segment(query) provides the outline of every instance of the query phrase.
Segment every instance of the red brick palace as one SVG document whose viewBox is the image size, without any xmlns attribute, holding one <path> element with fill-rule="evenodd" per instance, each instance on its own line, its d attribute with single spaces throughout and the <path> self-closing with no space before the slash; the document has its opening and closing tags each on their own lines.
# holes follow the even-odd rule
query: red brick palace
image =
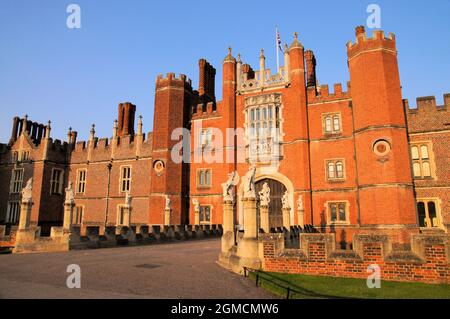
<svg viewBox="0 0 450 319">
<path fill-rule="evenodd" d="M 222 100 L 217 102 L 215 91 L 215 68 L 202 58 L 199 62 L 199 88 L 195 90 L 185 75 L 176 76 L 172 73 L 156 78 L 153 133 L 144 134 L 142 118 L 135 119 L 136 105 L 120 102 L 112 138 L 97 138 L 94 125 L 88 141 L 77 141 L 77 132 L 69 130 L 65 143 L 51 137 L 51 126 L 33 122 L 27 118 L 14 118 L 11 139 L 7 144 L 0 144 L 0 223 L 16 225 L 19 219 L 21 190 L 33 176 L 33 204 L 30 224 L 41 226 L 43 234 L 49 233 L 51 226 L 62 225 L 65 188 L 72 182 L 76 207 L 72 223 L 81 227 L 98 227 L 100 234 L 106 227 L 124 224 L 121 208 L 128 192 L 132 199 L 131 226 L 164 224 L 167 195 L 171 204 L 170 224 L 222 224 L 222 186 L 231 172 L 237 171 L 242 178 L 252 164 L 256 165 L 255 181 L 258 191 L 266 181 L 271 190 L 270 224 L 273 229 L 282 226 L 281 208 L 283 195 L 287 194 L 291 210 L 290 225 L 312 225 L 319 231 L 336 232 L 336 241 L 350 242 L 354 233 L 384 231 L 403 243 L 408 233 L 424 231 L 447 232 L 450 226 L 450 112 L 450 94 L 444 95 L 444 105 L 438 107 L 434 97 L 417 98 L 417 108 L 409 108 L 408 101 L 402 99 L 395 36 L 378 30 L 369 38 L 363 27 L 356 27 L 356 41 L 347 43 L 349 78 L 345 91 L 340 83 L 330 89 L 328 85 L 319 85 L 316 76 L 316 61 L 313 51 L 305 49 L 296 36 L 291 44 L 284 49 L 284 65 L 274 72 L 266 68 L 264 54 L 261 50 L 259 70 L 255 70 L 230 51 L 223 61 Z M 180 142 L 179 135 L 174 140 L 172 133 L 178 128 L 184 128 L 191 132 L 190 138 L 185 136 L 182 153 L 184 161 L 174 160 L 171 154 Z M 236 186 L 235 225 L 242 225 L 242 182 Z M 264 139 L 258 137 L 266 128 L 277 132 Z M 228 138 L 227 128 L 242 129 L 241 133 Z M 208 151 L 215 160 L 202 160 L 201 153 Z"/>
</svg>

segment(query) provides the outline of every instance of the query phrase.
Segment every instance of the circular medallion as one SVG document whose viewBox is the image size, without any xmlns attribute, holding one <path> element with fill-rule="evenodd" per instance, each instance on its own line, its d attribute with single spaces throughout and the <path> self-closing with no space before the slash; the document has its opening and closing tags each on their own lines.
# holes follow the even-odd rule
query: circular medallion
<svg viewBox="0 0 450 319">
<path fill-rule="evenodd" d="M 164 162 L 161 160 L 157 160 L 156 162 L 155 160 L 153 167 L 155 171 L 158 175 L 162 174 L 163 171 L 165 167 Z"/>
<path fill-rule="evenodd" d="M 391 146 L 389 142 L 385 140 L 377 140 L 373 145 L 373 149 L 374 153 L 378 156 L 383 156 L 387 155 L 390 151 L 391 150 Z"/>
</svg>

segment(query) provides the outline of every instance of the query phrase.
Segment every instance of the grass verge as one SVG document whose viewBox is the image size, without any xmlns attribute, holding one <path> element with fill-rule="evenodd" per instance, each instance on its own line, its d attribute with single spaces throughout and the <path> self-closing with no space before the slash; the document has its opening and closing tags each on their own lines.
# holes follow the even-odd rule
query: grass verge
<svg viewBox="0 0 450 319">
<path fill-rule="evenodd" d="M 343 278 L 294 274 L 258 272 L 259 276 L 259 286 L 275 295 L 286 299 L 287 293 L 286 288 L 291 288 L 290 298 L 295 299 L 337 298 L 388 299 L 450 299 L 450 285 L 442 284 L 432 284 L 401 282 L 381 281 L 381 288 L 367 288 L 366 279 Z M 256 273 L 250 273 L 249 278 L 254 281 L 256 280 Z"/>
</svg>

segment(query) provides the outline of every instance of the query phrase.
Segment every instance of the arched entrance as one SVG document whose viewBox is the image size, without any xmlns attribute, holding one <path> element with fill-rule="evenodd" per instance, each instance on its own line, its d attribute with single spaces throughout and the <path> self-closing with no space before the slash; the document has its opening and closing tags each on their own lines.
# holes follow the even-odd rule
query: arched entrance
<svg viewBox="0 0 450 319">
<path fill-rule="evenodd" d="M 268 178 L 264 178 L 260 180 L 258 180 L 255 184 L 256 191 L 258 195 L 258 193 L 262 188 L 264 183 L 267 183 L 270 189 L 269 217 L 269 227 L 270 229 L 274 228 L 283 227 L 282 206 L 282 196 L 287 190 L 285 186 L 280 182 L 276 180 Z M 258 212 L 259 216 L 259 200 L 257 206 Z"/>
</svg>

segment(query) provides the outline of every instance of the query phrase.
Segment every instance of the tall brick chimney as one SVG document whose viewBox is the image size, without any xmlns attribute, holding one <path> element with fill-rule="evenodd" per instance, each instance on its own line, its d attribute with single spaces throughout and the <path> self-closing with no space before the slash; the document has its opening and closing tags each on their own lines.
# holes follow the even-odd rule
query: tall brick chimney
<svg viewBox="0 0 450 319">
<path fill-rule="evenodd" d="M 135 131 L 134 130 L 135 114 L 136 110 L 136 106 L 128 102 L 124 103 L 119 103 L 118 110 L 118 136 L 120 137 L 128 135 L 134 135 Z"/>
<path fill-rule="evenodd" d="M 215 81 L 216 69 L 204 59 L 200 59 L 199 62 L 199 90 L 198 88 L 200 99 L 201 97 L 202 102 L 215 102 Z"/>
<path fill-rule="evenodd" d="M 306 68 L 307 74 L 307 87 L 316 86 L 316 60 L 313 51 L 309 50 L 308 50 L 306 51 L 305 52 Z"/>
</svg>

